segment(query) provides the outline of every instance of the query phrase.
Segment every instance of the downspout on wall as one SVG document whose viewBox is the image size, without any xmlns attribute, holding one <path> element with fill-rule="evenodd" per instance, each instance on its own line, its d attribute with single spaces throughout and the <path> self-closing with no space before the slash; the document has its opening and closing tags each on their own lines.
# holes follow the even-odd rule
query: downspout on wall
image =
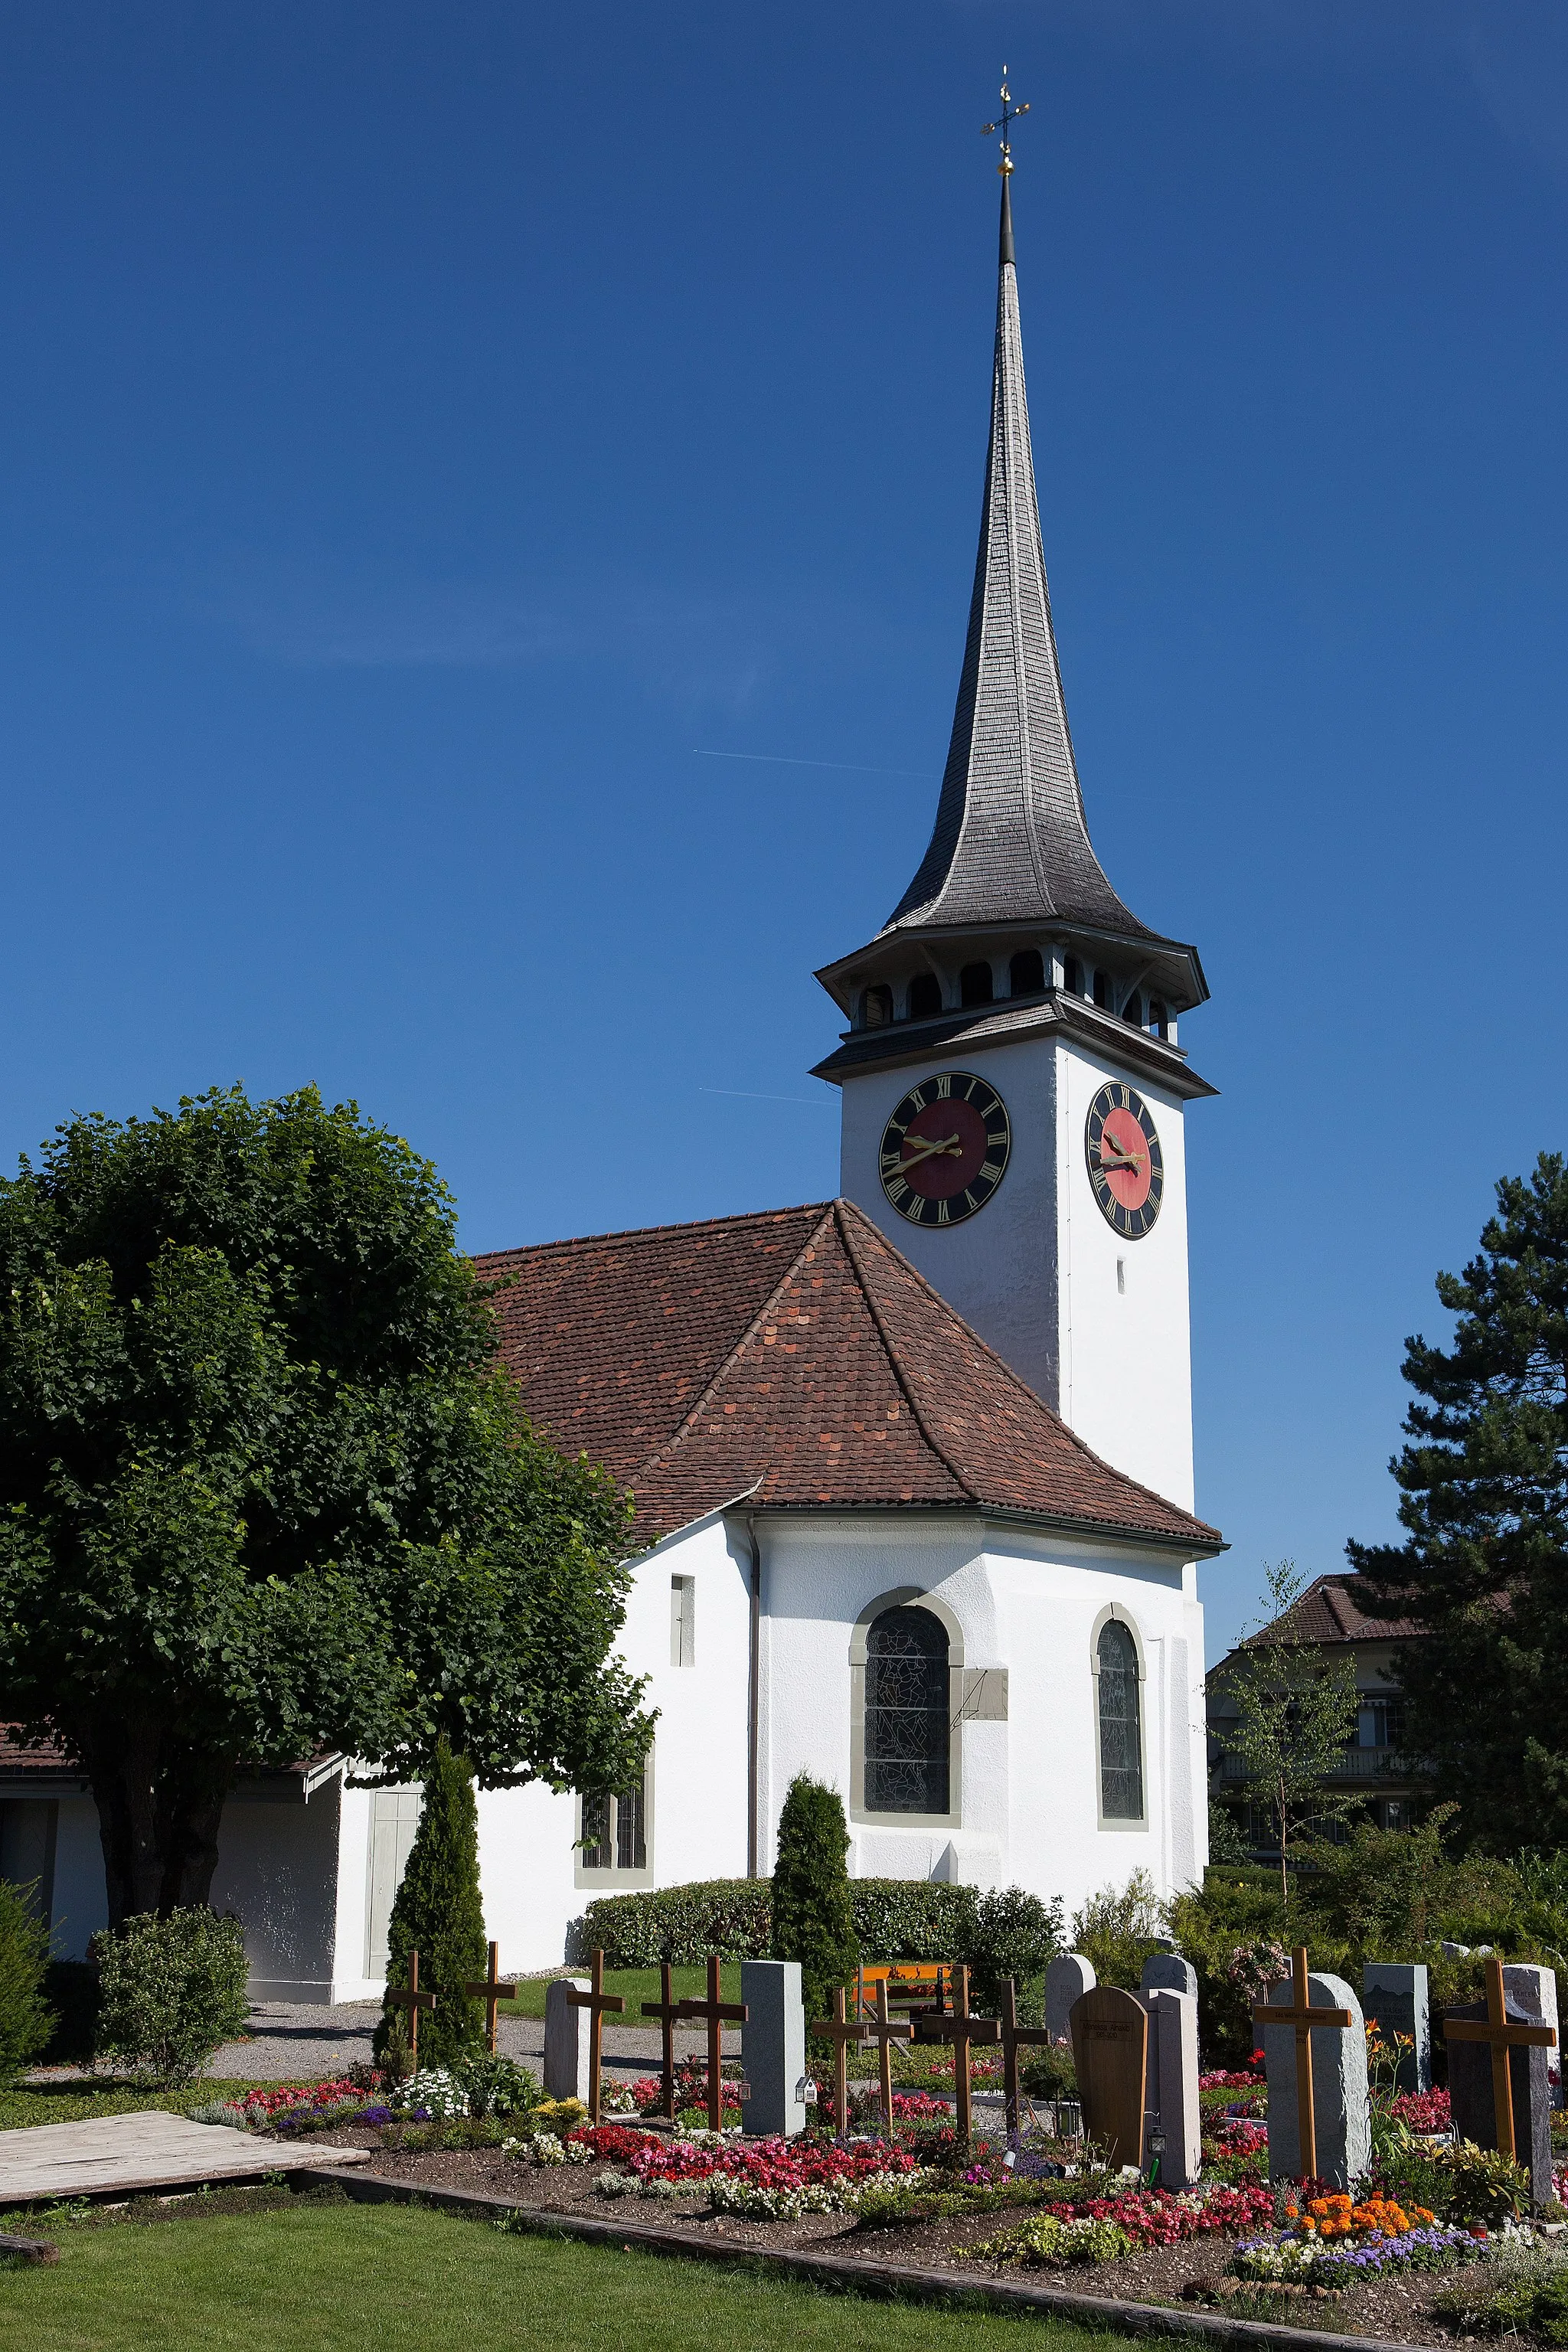
<svg viewBox="0 0 1568 2352">
<path fill-rule="evenodd" d="M 760 1805 L 760 1650 L 762 1563 L 753 1514 L 747 1513 L 744 1523 L 750 1555 L 750 1632 L 748 1714 L 748 1817 L 747 1876 L 753 1879 L 758 1876 L 761 1843 Z"/>
</svg>

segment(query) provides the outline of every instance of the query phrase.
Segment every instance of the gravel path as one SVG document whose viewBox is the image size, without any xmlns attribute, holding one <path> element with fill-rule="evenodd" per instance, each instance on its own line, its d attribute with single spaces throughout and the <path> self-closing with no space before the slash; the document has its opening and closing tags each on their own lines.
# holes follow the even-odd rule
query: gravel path
<svg viewBox="0 0 1568 2352">
<path fill-rule="evenodd" d="M 375 2001 L 328 2007 L 275 2003 L 258 2005 L 252 2011 L 251 2038 L 225 2045 L 213 2056 L 208 2071 L 213 2076 L 269 2080 L 323 2077 L 343 2073 L 352 2063 L 370 2063 L 372 2037 L 380 2011 Z M 603 2034 L 605 2069 L 628 2077 L 657 2070 L 661 2056 L 661 2036 L 657 2027 L 626 2026 L 606 2020 Z M 539 2069 L 543 2060 L 543 2021 L 510 2017 L 503 2012 L 498 2022 L 501 2051 Z M 677 2029 L 677 2054 L 706 2053 L 706 2038 L 701 2031 Z M 724 2032 L 724 2055 L 739 2057 L 741 2038 L 737 2029 Z"/>
</svg>

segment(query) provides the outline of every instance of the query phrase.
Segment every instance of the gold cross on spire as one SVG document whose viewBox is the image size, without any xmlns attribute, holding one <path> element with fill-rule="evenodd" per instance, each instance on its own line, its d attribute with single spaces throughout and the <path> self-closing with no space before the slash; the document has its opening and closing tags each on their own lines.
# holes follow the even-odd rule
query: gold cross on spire
<svg viewBox="0 0 1568 2352">
<path fill-rule="evenodd" d="M 1008 83 L 1008 67 L 1004 63 L 1000 96 L 1003 103 L 997 119 L 983 126 L 983 135 L 989 136 L 1000 132 L 1000 154 L 999 175 L 1005 177 L 1014 172 L 1008 134 L 1011 124 L 1016 119 L 1030 110 L 1028 102 L 1014 105 Z"/>
</svg>

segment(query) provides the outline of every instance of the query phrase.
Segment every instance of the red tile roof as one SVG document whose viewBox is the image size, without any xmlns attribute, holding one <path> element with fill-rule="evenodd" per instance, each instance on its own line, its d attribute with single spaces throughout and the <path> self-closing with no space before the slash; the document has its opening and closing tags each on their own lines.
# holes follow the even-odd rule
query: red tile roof
<svg viewBox="0 0 1568 2352">
<path fill-rule="evenodd" d="M 1347 1571 L 1321 1576 L 1306 1590 L 1295 1609 L 1253 1634 L 1243 1647 L 1285 1640 L 1305 1641 L 1328 1645 L 1366 1641 L 1415 1638 L 1427 1630 L 1412 1619 L 1372 1614 L 1363 1603 L 1374 1598 L 1361 1576 Z"/>
<path fill-rule="evenodd" d="M 512 1278 L 496 1298 L 502 1359 L 517 1376 L 527 1412 L 553 1444 L 605 1464 L 637 1496 L 638 1534 L 648 1541 L 746 1494 L 769 1509 L 915 1505 L 989 1509 L 1138 1537 L 1202 1554 L 1221 1548 L 1217 1532 L 1104 1463 L 982 1341 L 856 1206 L 841 1199 L 826 1204 L 558 1243 L 479 1257 L 480 1275 Z"/>
</svg>

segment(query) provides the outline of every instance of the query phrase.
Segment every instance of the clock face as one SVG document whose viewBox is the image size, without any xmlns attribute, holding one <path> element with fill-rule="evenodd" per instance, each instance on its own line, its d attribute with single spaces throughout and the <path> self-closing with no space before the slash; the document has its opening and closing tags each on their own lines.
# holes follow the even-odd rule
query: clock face
<svg viewBox="0 0 1568 2352">
<path fill-rule="evenodd" d="M 923 1080 L 902 1098 L 884 1129 L 879 1155 L 880 1180 L 889 1201 L 908 1221 L 928 1226 L 956 1224 L 984 1207 L 1002 1180 L 1011 1150 L 1010 1122 L 1001 1097 L 988 1083 L 970 1074 L 951 1071 Z"/>
<path fill-rule="evenodd" d="M 1139 1238 L 1148 1233 L 1159 1215 L 1163 1186 L 1163 1155 L 1153 1118 L 1142 1097 L 1122 1082 L 1102 1085 L 1092 1099 L 1086 1120 L 1085 1142 L 1089 1179 L 1097 1202 L 1108 1222 L 1125 1238 Z"/>
</svg>

